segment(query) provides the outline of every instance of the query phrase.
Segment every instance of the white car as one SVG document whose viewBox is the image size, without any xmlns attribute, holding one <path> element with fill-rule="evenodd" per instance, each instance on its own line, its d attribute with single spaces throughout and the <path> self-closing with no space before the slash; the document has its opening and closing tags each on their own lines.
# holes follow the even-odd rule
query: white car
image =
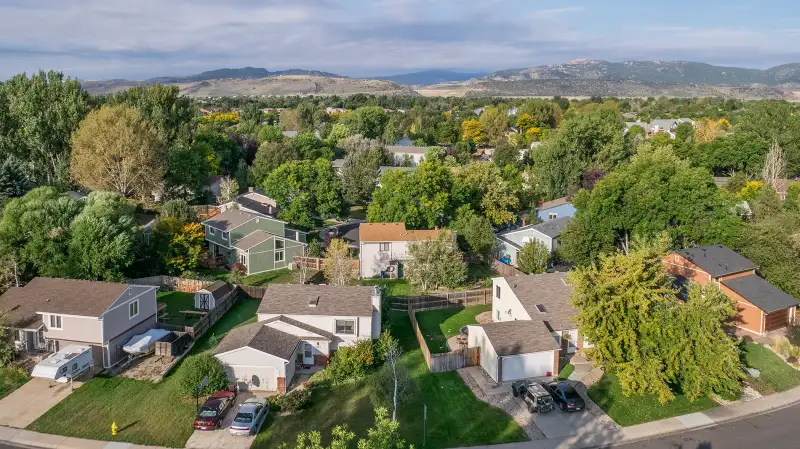
<svg viewBox="0 0 800 449">
<path fill-rule="evenodd" d="M 252 397 L 239 404 L 239 408 L 229 428 L 231 435 L 247 436 L 254 435 L 258 433 L 265 419 L 269 412 L 269 405 L 266 399 L 260 398 Z"/>
</svg>

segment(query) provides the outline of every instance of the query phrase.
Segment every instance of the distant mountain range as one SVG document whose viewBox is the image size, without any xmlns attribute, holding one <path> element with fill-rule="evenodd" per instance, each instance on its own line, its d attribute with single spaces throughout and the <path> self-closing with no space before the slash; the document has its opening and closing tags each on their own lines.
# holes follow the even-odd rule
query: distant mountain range
<svg viewBox="0 0 800 449">
<path fill-rule="evenodd" d="M 379 77 L 370 77 L 369 79 L 387 80 L 407 85 L 428 85 L 451 82 L 460 82 L 487 75 L 484 73 L 470 73 L 447 70 L 434 69 L 417 72 Z"/>
<path fill-rule="evenodd" d="M 322 71 L 298 69 L 291 69 L 271 72 L 265 68 L 243 67 L 245 68 L 234 69 L 226 68 L 208 71 L 193 75 L 185 76 L 163 77 L 149 78 L 145 82 L 165 84 L 204 81 L 219 79 L 254 79 L 274 76 L 291 75 L 296 75 L 317 76 L 335 78 L 346 78 L 346 77 L 331 73 Z"/>
<path fill-rule="evenodd" d="M 612 62 L 597 60 L 578 60 L 571 63 L 539 66 L 535 67 L 497 71 L 489 75 L 486 79 L 498 81 L 542 80 L 546 79 L 573 80 L 631 81 L 653 84 L 705 84 L 719 86 L 732 86 L 752 84 L 778 85 L 790 83 L 800 83 L 800 64 L 795 63 L 782 65 L 764 70 L 733 67 L 717 66 L 703 63 L 682 61 L 636 61 Z"/>
</svg>

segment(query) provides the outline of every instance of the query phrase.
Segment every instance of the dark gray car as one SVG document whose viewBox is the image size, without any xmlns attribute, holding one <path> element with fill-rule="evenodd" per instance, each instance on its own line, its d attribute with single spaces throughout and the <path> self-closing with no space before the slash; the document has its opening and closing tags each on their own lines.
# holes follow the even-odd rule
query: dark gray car
<svg viewBox="0 0 800 449">
<path fill-rule="evenodd" d="M 241 404 L 229 428 L 230 433 L 234 435 L 246 436 L 258 434 L 269 411 L 269 405 L 266 399 L 253 397 L 246 400 Z"/>
</svg>

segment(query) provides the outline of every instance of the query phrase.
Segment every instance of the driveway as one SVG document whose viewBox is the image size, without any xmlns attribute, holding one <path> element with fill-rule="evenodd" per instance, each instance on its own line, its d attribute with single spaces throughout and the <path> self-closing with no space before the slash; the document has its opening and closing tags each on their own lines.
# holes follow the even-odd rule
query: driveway
<svg viewBox="0 0 800 449">
<path fill-rule="evenodd" d="M 255 436 L 237 436 L 231 435 L 228 429 L 238 409 L 238 404 L 240 404 L 248 398 L 255 395 L 250 392 L 240 392 L 237 396 L 235 405 L 228 411 L 223 419 L 221 428 L 213 431 L 204 431 L 196 430 L 187 442 L 185 447 L 188 449 L 249 449 L 254 441 Z M 262 397 L 267 397 L 271 393 L 263 392 L 256 392 L 255 396 Z"/>
<path fill-rule="evenodd" d="M 39 378 L 33 378 L 0 401 L 0 425 L 19 428 L 25 428 L 71 393 L 72 389 L 69 383 L 61 383 Z M 74 381 L 74 388 L 78 388 L 83 382 Z"/>
</svg>

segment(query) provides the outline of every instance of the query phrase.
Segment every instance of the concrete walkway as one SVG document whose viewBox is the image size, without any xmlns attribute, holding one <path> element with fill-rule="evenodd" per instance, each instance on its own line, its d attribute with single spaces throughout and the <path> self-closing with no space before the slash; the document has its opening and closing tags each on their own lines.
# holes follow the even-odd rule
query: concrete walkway
<svg viewBox="0 0 800 449">
<path fill-rule="evenodd" d="M 571 358 L 569 362 L 574 367 L 574 371 L 569 375 L 568 379 L 572 381 L 582 381 L 584 377 L 593 369 L 592 363 L 588 361 L 581 355 L 576 353 Z"/>
<path fill-rule="evenodd" d="M 82 383 L 76 380 L 72 386 L 68 383 L 60 383 L 40 378 L 33 378 L 0 401 L 0 426 L 23 428 L 28 426 L 55 405 L 72 393 L 73 387 L 77 389 Z"/>
</svg>

